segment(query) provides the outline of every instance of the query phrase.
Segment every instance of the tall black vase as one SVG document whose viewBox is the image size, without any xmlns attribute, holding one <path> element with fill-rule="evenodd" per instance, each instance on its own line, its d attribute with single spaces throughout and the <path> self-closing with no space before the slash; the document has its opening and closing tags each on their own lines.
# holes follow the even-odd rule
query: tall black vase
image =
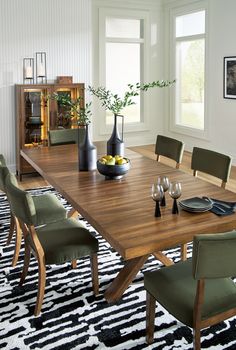
<svg viewBox="0 0 236 350">
<path fill-rule="evenodd" d="M 86 171 L 95 170 L 96 168 L 97 154 L 97 150 L 95 146 L 93 144 L 90 138 L 89 129 L 88 125 L 86 125 L 85 133 L 83 142 L 82 142 L 78 145 L 79 149 L 79 171 Z"/>
<path fill-rule="evenodd" d="M 112 133 L 110 138 L 107 142 L 107 155 L 113 155 L 111 156 L 119 155 L 124 156 L 124 147 L 123 134 L 124 116 L 115 114 L 114 117 L 114 125 Z M 119 132 L 118 128 L 117 117 L 121 117 L 122 119 L 122 138 L 120 138 Z"/>
</svg>

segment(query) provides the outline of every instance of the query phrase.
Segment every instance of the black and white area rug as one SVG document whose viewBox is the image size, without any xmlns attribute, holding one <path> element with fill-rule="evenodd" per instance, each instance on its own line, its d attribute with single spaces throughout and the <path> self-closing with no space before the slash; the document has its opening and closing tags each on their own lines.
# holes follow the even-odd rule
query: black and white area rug
<svg viewBox="0 0 236 350">
<path fill-rule="evenodd" d="M 37 263 L 32 257 L 28 276 L 23 287 L 19 287 L 19 279 L 23 264 L 23 246 L 16 268 L 11 266 L 14 244 L 6 246 L 9 229 L 9 207 L 6 197 L 3 193 L 0 197 L 0 349 L 9 350 L 26 350 L 30 349 L 61 350 L 80 349 L 89 350 L 98 349 L 131 350 L 148 349 L 164 350 L 177 349 L 192 349 L 192 330 L 178 322 L 161 307 L 157 305 L 155 337 L 154 345 L 148 346 L 145 342 L 145 300 L 146 296 L 143 286 L 143 272 L 160 268 L 161 264 L 151 257 L 137 276 L 120 301 L 114 304 L 108 304 L 102 295 L 123 264 L 118 254 L 96 233 L 99 243 L 99 272 L 100 294 L 95 298 L 92 293 L 90 267 L 89 258 L 79 259 L 78 268 L 74 270 L 70 268 L 70 264 L 47 266 L 47 279 L 45 295 L 41 314 L 37 317 L 33 316 L 37 290 Z M 202 349 L 236 349 L 236 317 L 218 325 L 202 331 Z M 172 249 L 166 253 L 177 262 L 179 258 L 179 249 Z M 35 195 L 47 192 L 57 193 L 52 189 L 48 187 L 30 191 Z M 94 232 L 93 228 L 81 218 L 88 229 Z M 65 206 L 69 208 L 65 200 L 57 194 Z"/>
</svg>

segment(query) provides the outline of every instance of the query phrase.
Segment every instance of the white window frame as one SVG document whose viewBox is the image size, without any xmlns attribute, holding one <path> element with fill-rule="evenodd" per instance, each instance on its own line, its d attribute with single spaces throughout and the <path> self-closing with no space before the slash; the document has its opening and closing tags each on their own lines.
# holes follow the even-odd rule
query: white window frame
<svg viewBox="0 0 236 350">
<path fill-rule="evenodd" d="M 205 38 L 205 59 L 204 82 L 204 129 L 199 129 L 187 126 L 181 125 L 176 123 L 177 117 L 177 108 L 176 95 L 178 92 L 175 86 L 171 91 L 170 100 L 170 130 L 173 132 L 180 133 L 186 135 L 203 139 L 209 139 L 209 127 L 210 121 L 209 119 L 207 98 L 208 94 L 207 73 L 208 71 L 208 10 L 205 1 L 201 1 L 194 4 L 183 6 L 179 8 L 172 9 L 170 12 L 170 34 L 172 38 L 170 48 L 170 71 L 172 76 L 177 78 L 176 65 L 176 46 L 178 42 L 194 40 Z M 175 27 L 176 23 L 176 17 L 193 13 L 200 11 L 205 11 L 205 33 L 201 34 L 192 35 L 186 36 L 176 37 Z"/>
<path fill-rule="evenodd" d="M 142 43 L 142 48 L 143 56 L 141 60 L 140 72 L 141 82 L 148 82 L 148 64 L 149 56 L 148 43 L 150 35 L 149 34 L 149 15 L 147 11 L 107 8 L 100 8 L 99 11 L 99 86 L 105 86 L 106 80 L 106 43 L 109 42 L 126 43 L 124 42 L 130 43 L 131 41 L 139 43 Z M 106 17 L 111 17 L 125 19 L 134 19 L 143 20 L 143 38 L 136 39 L 122 38 L 106 38 Z M 125 123 L 125 132 L 132 132 L 149 130 L 150 128 L 148 94 L 142 93 L 140 95 L 140 122 L 132 123 Z M 110 133 L 113 125 L 106 125 L 106 113 L 104 109 L 100 107 L 100 116 L 99 135 L 105 135 Z"/>
</svg>

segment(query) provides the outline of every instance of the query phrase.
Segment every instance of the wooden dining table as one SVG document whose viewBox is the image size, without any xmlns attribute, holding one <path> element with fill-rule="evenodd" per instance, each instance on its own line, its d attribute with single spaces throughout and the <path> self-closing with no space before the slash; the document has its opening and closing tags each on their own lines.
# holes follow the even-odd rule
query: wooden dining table
<svg viewBox="0 0 236 350">
<path fill-rule="evenodd" d="M 236 214 L 225 216 L 218 216 L 209 211 L 201 213 L 191 213 L 180 209 L 178 214 L 172 214 L 172 199 L 166 194 L 166 207 L 161 207 L 161 218 L 154 217 L 155 204 L 151 197 L 151 185 L 157 181 L 158 176 L 165 175 L 172 181 L 179 181 L 182 186 L 182 192 L 181 199 L 206 196 L 217 199 L 236 202 L 236 193 L 224 189 L 179 170 L 143 156 L 126 148 L 126 156 L 131 160 L 131 167 L 128 173 L 119 180 L 108 180 L 96 170 L 92 171 L 78 171 L 78 145 L 64 145 L 53 147 L 37 147 L 25 148 L 21 150 L 21 156 L 44 178 L 58 191 L 62 194 L 65 198 L 121 256 L 125 261 L 124 267 L 120 271 L 105 292 L 105 297 L 108 302 L 114 302 L 120 299 L 151 253 L 165 262 L 165 258 L 161 251 L 191 241 L 196 234 L 201 234 L 227 232 L 236 228 Z M 105 143 L 97 143 L 98 155 L 105 154 Z"/>
</svg>

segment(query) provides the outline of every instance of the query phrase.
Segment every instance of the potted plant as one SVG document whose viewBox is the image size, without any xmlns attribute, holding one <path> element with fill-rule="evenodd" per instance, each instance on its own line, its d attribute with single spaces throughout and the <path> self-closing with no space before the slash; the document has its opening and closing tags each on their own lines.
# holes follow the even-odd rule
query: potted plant
<svg viewBox="0 0 236 350">
<path fill-rule="evenodd" d="M 132 105 L 136 103 L 132 98 L 139 95 L 141 91 L 146 91 L 152 88 L 157 87 L 161 88 L 171 86 L 176 80 L 170 81 L 158 80 L 150 83 L 146 83 L 142 84 L 138 83 L 134 84 L 127 84 L 128 88 L 124 95 L 122 99 L 118 94 L 114 94 L 109 90 L 104 87 L 95 88 L 91 86 L 88 87 L 89 91 L 94 95 L 100 100 L 103 107 L 107 110 L 111 111 L 114 115 L 114 125 L 112 134 L 110 138 L 107 142 L 107 153 L 113 156 L 118 155 L 124 156 L 123 128 L 123 116 L 120 115 L 121 111 L 126 107 Z M 122 117 L 122 138 L 120 138 L 117 125 L 117 118 L 118 116 Z"/>
<path fill-rule="evenodd" d="M 82 171 L 95 170 L 96 168 L 97 155 L 97 151 L 90 138 L 89 129 L 89 125 L 91 122 L 91 115 L 92 117 L 91 106 L 92 102 L 87 103 L 83 106 L 81 96 L 75 99 L 71 99 L 70 95 L 66 93 L 55 93 L 50 97 L 57 101 L 59 105 L 65 107 L 65 112 L 64 116 L 71 119 L 75 119 L 77 124 L 79 128 L 84 128 L 85 132 L 83 140 L 79 145 L 79 170 Z"/>
</svg>

